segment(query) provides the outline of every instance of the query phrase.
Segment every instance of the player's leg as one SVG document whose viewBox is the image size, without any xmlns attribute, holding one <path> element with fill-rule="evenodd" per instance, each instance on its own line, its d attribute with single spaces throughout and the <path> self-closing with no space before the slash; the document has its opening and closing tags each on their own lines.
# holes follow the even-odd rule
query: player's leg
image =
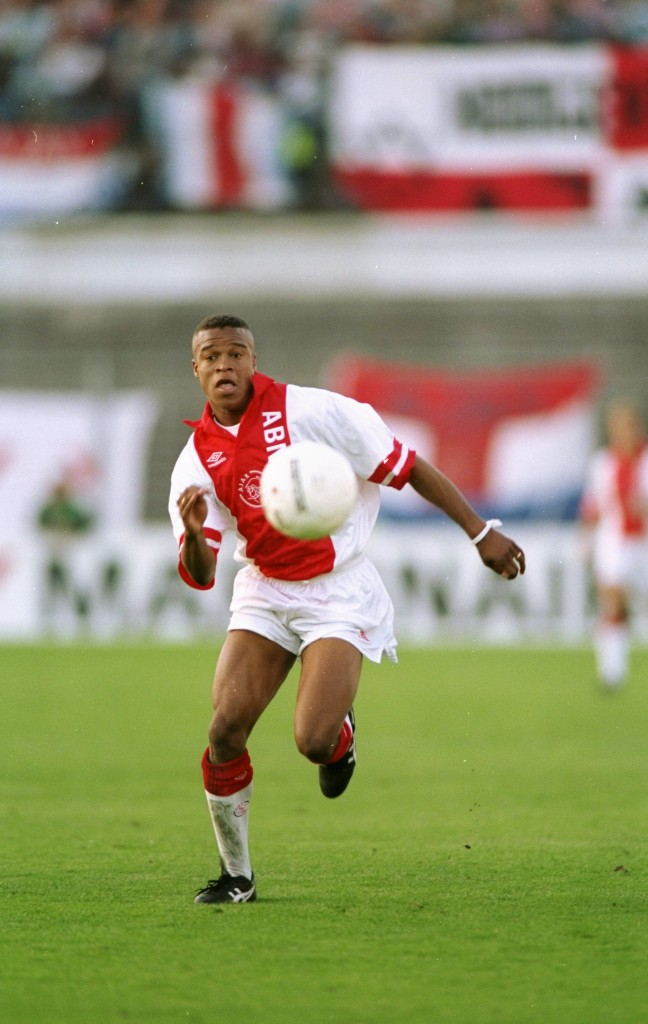
<svg viewBox="0 0 648 1024">
<path fill-rule="evenodd" d="M 320 766 L 320 786 L 325 796 L 333 798 L 340 795 L 346 789 L 355 768 L 355 724 L 352 707 L 359 684 L 362 665 L 362 654 L 355 646 L 345 640 L 337 638 L 322 638 L 310 643 L 302 652 L 302 668 L 299 681 L 295 715 L 295 737 L 298 748 L 303 755 Z"/>
<path fill-rule="evenodd" d="M 620 585 L 600 584 L 597 588 L 597 619 L 594 645 L 598 676 L 602 684 L 608 688 L 614 688 L 624 684 L 627 675 L 629 659 L 629 618 L 625 590 Z"/>
<path fill-rule="evenodd" d="M 625 680 L 628 672 L 630 639 L 629 624 L 628 588 L 635 572 L 636 548 L 616 531 L 607 530 L 596 533 L 593 554 L 593 566 L 596 589 L 597 612 L 594 633 L 594 650 L 598 679 L 604 687 L 610 689 L 618 688 Z"/>
<path fill-rule="evenodd" d="M 247 740 L 255 724 L 284 681 L 296 656 L 272 641 L 251 631 L 236 629 L 228 633 L 217 664 L 213 687 L 213 714 L 209 730 L 209 744 L 202 761 L 204 785 L 221 861 L 222 875 L 198 894 L 196 902 L 245 902 L 255 899 L 256 894 L 248 847 L 248 814 L 252 791 L 253 772 L 247 747 Z"/>
<path fill-rule="evenodd" d="M 212 692 L 213 714 L 209 730 L 209 759 L 214 763 L 222 763 L 238 757 L 244 752 L 248 738 L 258 719 L 279 690 L 295 660 L 295 655 L 271 640 L 255 632 L 243 629 L 234 629 L 228 633 L 217 663 Z"/>
</svg>

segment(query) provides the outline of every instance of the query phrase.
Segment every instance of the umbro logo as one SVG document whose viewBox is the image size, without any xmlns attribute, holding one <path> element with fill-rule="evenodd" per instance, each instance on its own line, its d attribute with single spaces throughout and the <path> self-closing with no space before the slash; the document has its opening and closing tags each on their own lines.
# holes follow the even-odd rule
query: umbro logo
<svg viewBox="0 0 648 1024">
<path fill-rule="evenodd" d="M 207 458 L 206 462 L 207 466 L 215 467 L 222 463 L 226 460 L 226 455 L 221 451 L 217 451 L 219 452 L 214 452 Z"/>
</svg>

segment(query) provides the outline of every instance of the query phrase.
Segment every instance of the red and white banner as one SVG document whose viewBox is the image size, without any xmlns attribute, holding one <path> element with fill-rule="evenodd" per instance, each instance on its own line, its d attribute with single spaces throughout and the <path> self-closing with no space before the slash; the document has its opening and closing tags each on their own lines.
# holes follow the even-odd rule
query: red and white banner
<svg viewBox="0 0 648 1024">
<path fill-rule="evenodd" d="M 558 519 L 575 515 L 587 461 L 595 440 L 595 403 L 601 381 L 597 366 L 584 361 L 465 373 L 388 363 L 351 356 L 338 359 L 331 371 L 331 385 L 338 391 L 374 405 L 397 435 L 445 472 L 484 513 Z M 430 508 L 410 489 L 406 501 L 385 494 L 383 504 L 386 511 L 397 515 L 426 513 Z"/>
<path fill-rule="evenodd" d="M 112 117 L 76 124 L 0 123 L 0 215 L 56 214 L 110 208 L 128 170 L 116 148 L 123 132 L 122 122 Z"/>
<path fill-rule="evenodd" d="M 361 208 L 384 210 L 451 210 L 494 209 L 545 210 L 599 208 L 604 216 L 614 216 L 624 209 L 644 207 L 648 174 L 648 49 L 613 48 L 602 44 L 575 48 L 551 45 L 473 48 L 351 47 L 340 52 L 335 65 L 331 88 L 330 117 L 333 173 L 340 190 Z"/>
<path fill-rule="evenodd" d="M 279 166 L 282 113 L 275 97 L 239 84 L 216 84 L 188 81 L 160 86 L 152 93 L 161 136 L 165 183 L 168 200 L 182 208 L 229 208 L 274 209 L 286 204 L 289 198 L 288 182 Z"/>
</svg>

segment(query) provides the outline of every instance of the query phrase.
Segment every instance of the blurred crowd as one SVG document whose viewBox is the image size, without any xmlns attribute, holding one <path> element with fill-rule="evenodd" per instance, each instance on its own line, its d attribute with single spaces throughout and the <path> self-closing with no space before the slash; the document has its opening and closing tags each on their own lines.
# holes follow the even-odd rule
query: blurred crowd
<svg viewBox="0 0 648 1024">
<path fill-rule="evenodd" d="M 0 0 L 0 114 L 4 119 L 31 116 L 38 112 L 61 116 L 128 102 L 145 83 L 160 77 L 197 76 L 208 78 L 245 78 L 270 89 L 315 91 L 331 52 L 346 42 L 393 44 L 483 44 L 527 40 L 575 43 L 594 40 L 648 41 L 648 0 Z"/>
<path fill-rule="evenodd" d="M 344 43 L 479 45 L 519 41 L 550 41 L 569 43 L 602 40 L 639 44 L 648 40 L 648 0 L 0 0 L 0 122 L 33 121 L 75 121 L 117 112 L 128 121 L 130 141 L 136 145 L 147 137 L 145 91 L 161 80 L 186 78 L 209 81 L 241 80 L 275 95 L 292 117 L 293 160 L 306 162 L 322 144 L 325 83 L 331 56 Z"/>
</svg>

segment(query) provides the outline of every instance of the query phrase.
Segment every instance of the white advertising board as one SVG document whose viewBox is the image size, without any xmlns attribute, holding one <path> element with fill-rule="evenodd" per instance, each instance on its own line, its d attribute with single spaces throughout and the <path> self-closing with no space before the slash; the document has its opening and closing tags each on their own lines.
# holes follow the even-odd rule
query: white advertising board
<svg viewBox="0 0 648 1024">
<path fill-rule="evenodd" d="M 71 541 L 62 549 L 33 534 L 5 537 L 4 554 L 15 553 L 17 557 L 5 561 L 0 576 L 0 636 L 1 640 L 148 638 L 163 642 L 207 638 L 218 642 L 226 629 L 233 576 L 240 566 L 232 560 L 232 538 L 221 549 L 215 587 L 210 591 L 195 591 L 182 582 L 177 572 L 177 553 L 170 526 L 161 525 L 100 532 Z M 510 584 L 483 567 L 474 548 L 456 527 L 440 525 L 397 525 L 383 522 L 374 533 L 370 553 L 392 596 L 396 611 L 397 635 L 402 643 L 581 643 L 588 639 L 591 623 L 590 581 L 586 554 L 576 526 L 517 524 L 508 528 L 525 548 L 529 570 L 525 576 Z"/>
<path fill-rule="evenodd" d="M 591 166 L 601 153 L 600 94 L 609 68 L 604 47 L 567 48 L 549 45 L 481 48 L 353 47 L 342 51 L 337 59 L 332 82 L 330 109 L 333 161 L 344 166 L 368 166 L 385 169 L 452 169 L 456 170 L 542 168 L 579 171 Z"/>
</svg>

